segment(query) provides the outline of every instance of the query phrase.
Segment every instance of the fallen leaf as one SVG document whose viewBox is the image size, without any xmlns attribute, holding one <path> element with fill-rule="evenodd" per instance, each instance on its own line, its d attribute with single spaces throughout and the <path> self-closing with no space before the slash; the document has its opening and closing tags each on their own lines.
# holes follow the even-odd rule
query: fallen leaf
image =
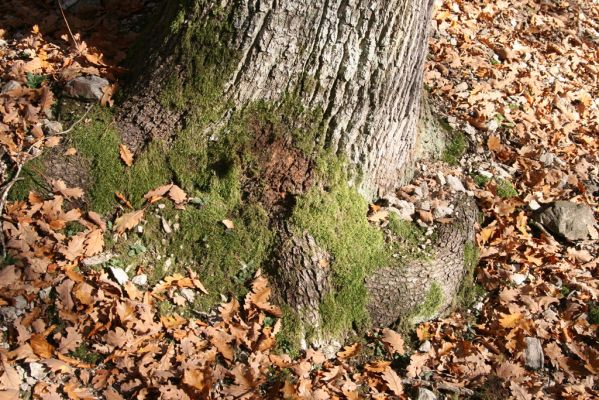
<svg viewBox="0 0 599 400">
<path fill-rule="evenodd" d="M 400 396 L 403 394 L 403 385 L 401 379 L 393 369 L 389 365 L 381 375 L 387 384 L 389 388 L 395 395 Z"/>
<path fill-rule="evenodd" d="M 144 209 L 139 210 L 124 214 L 115 220 L 114 229 L 118 234 L 122 234 L 126 231 L 131 229 L 138 225 L 142 220 L 144 216 Z"/>
<path fill-rule="evenodd" d="M 388 328 L 383 328 L 383 337 L 380 339 L 387 344 L 392 354 L 396 353 L 402 355 L 405 353 L 404 346 L 404 340 L 400 334 Z"/>
<path fill-rule="evenodd" d="M 128 166 L 132 166 L 133 162 L 133 154 L 125 144 L 120 144 L 119 147 L 119 152 L 121 160 Z"/>
</svg>

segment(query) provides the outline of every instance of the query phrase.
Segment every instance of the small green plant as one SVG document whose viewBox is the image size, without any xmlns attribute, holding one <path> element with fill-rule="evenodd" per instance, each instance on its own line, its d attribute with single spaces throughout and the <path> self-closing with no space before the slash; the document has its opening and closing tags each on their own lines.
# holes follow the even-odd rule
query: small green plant
<svg viewBox="0 0 599 400">
<path fill-rule="evenodd" d="M 35 89 L 40 88 L 42 84 L 46 79 L 46 77 L 42 75 L 33 74 L 29 71 L 26 75 L 27 81 L 26 79 L 26 84 L 28 88 Z"/>
<path fill-rule="evenodd" d="M 131 258 L 132 257 L 145 253 L 148 249 L 140 242 L 142 241 L 137 241 L 129 247 L 129 250 L 128 254 Z"/>
<path fill-rule="evenodd" d="M 589 306 L 588 315 L 587 319 L 590 324 L 599 324 L 599 307 L 596 303 L 592 302 Z"/>
<path fill-rule="evenodd" d="M 491 179 L 487 177 L 479 174 L 474 174 L 472 177 L 475 183 L 478 187 L 482 188 L 486 187 L 487 184 L 490 180 Z"/>
<path fill-rule="evenodd" d="M 510 198 L 519 196 L 518 192 L 510 181 L 504 179 L 500 179 L 497 183 L 497 195 L 502 198 Z"/>
<path fill-rule="evenodd" d="M 86 343 L 82 343 L 74 350 L 70 352 L 70 356 L 78 359 L 88 364 L 97 365 L 103 356 L 93 351 Z"/>
</svg>

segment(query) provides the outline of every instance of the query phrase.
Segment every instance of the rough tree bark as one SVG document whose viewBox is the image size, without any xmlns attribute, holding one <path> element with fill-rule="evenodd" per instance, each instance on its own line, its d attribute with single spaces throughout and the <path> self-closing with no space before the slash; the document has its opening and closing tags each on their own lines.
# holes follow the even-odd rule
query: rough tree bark
<svg viewBox="0 0 599 400">
<path fill-rule="evenodd" d="M 176 1 L 167 2 L 144 45 L 143 59 L 134 58 L 132 86 L 118 116 L 123 139 L 138 153 L 149 140 L 170 140 L 194 118 L 198 118 L 196 107 L 206 106 L 201 102 L 188 101 L 191 95 L 205 96 L 203 89 L 218 80 L 220 113 L 208 125 L 224 125 L 233 112 L 257 101 L 279 102 L 291 92 L 306 110 L 319 110 L 319 135 L 313 138 L 316 147 L 347 158 L 354 171 L 360 172 L 359 191 L 370 199 L 389 192 L 399 185 L 412 158 L 417 135 L 423 66 L 427 50 L 427 27 L 432 9 L 433 0 L 270 0 Z M 464 202 L 457 227 L 449 227 L 440 234 L 437 256 L 456 261 L 445 264 L 436 262 L 395 268 L 384 265 L 363 283 L 369 292 L 369 310 L 376 325 L 388 325 L 425 300 L 426 294 L 437 281 L 442 287 L 443 299 L 438 311 L 447 310 L 463 276 L 463 246 L 472 236 L 473 215 Z M 272 214 L 272 224 L 278 233 L 274 280 L 283 299 L 295 309 L 301 310 L 307 321 L 316 322 L 319 317 L 319 305 L 333 287 L 329 265 L 337 261 L 309 232 L 297 233 L 282 214 Z M 286 191 L 299 196 L 312 186 L 314 161 L 285 142 L 278 147 L 261 137 L 262 130 L 251 133 L 256 136 L 254 146 L 267 174 L 281 176 L 278 180 L 269 175 L 268 182 L 277 182 L 276 193 Z M 179 92 L 177 107 L 168 107 L 165 93 L 172 97 L 173 87 Z M 199 52 L 201 57 L 192 57 L 189 52 Z M 199 135 L 197 140 L 209 140 Z M 261 201 L 270 197 L 262 194 Z"/>
</svg>

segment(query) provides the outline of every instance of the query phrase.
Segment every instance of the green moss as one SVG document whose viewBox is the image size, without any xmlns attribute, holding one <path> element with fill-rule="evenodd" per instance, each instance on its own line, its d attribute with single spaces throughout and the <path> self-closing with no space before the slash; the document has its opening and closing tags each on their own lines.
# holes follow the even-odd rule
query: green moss
<svg viewBox="0 0 599 400">
<path fill-rule="evenodd" d="M 77 348 L 69 353 L 70 356 L 78 359 L 86 363 L 94 365 L 98 364 L 102 358 L 102 356 L 94 351 L 85 343 L 80 344 Z"/>
<path fill-rule="evenodd" d="M 462 281 L 456 298 L 456 302 L 458 306 L 464 309 L 468 308 L 480 297 L 485 294 L 484 289 L 479 285 L 475 283 L 475 270 L 478 264 L 479 256 L 480 252 L 473 242 L 466 242 L 464 249 L 464 276 Z"/>
<path fill-rule="evenodd" d="M 333 293 L 327 297 L 321 305 L 322 322 L 324 331 L 334 335 L 347 331 L 351 328 L 364 326 L 368 320 L 366 309 L 366 290 L 363 279 L 374 270 L 390 263 L 390 251 L 386 248 L 382 231 L 368 223 L 366 216 L 368 205 L 356 189 L 347 185 L 343 162 L 333 163 L 329 162 L 324 170 L 328 177 L 326 181 L 332 185 L 327 189 L 315 187 L 306 195 L 298 199 L 291 220 L 298 234 L 307 230 L 332 256 L 333 281 L 335 289 Z"/>
<path fill-rule="evenodd" d="M 434 317 L 437 313 L 444 300 L 444 295 L 441 286 L 437 282 L 433 282 L 430 287 L 422 304 L 418 306 L 414 314 L 416 316 L 413 318 L 420 320 L 425 320 Z"/>
<path fill-rule="evenodd" d="M 487 184 L 490 180 L 491 179 L 487 177 L 479 174 L 475 174 L 472 176 L 475 183 L 478 187 L 482 188 L 486 187 Z"/>
<path fill-rule="evenodd" d="M 451 136 L 447 141 L 445 149 L 441 158 L 444 161 L 451 165 L 458 165 L 461 158 L 466 151 L 468 147 L 468 142 L 465 135 L 461 132 L 453 130 L 448 126 L 448 131 L 451 132 Z"/>
<path fill-rule="evenodd" d="M 43 160 L 43 156 L 26 163 L 21 172 L 20 176 L 20 180 L 16 181 L 11 189 L 8 196 L 10 201 L 19 200 L 23 200 L 27 199 L 30 192 L 33 191 L 37 193 L 44 194 L 48 192 L 48 188 L 41 174 L 40 173 L 44 171 Z"/>
<path fill-rule="evenodd" d="M 299 314 L 288 306 L 283 306 L 282 327 L 276 337 L 276 350 L 280 352 L 285 353 L 294 358 L 299 357 L 301 350 L 301 342 L 304 336 L 303 331 L 304 333 L 303 325 Z"/>
<path fill-rule="evenodd" d="M 497 183 L 497 195 L 502 198 L 510 198 L 519 196 L 518 192 L 510 181 L 504 179 L 500 179 Z"/>
<path fill-rule="evenodd" d="M 433 253 L 432 244 L 434 240 L 434 236 L 429 237 L 428 246 L 427 243 L 426 230 L 415 223 L 411 221 L 400 220 L 395 213 L 389 214 L 389 223 L 388 227 L 392 234 L 389 240 L 392 253 L 398 264 L 404 265 L 408 262 L 415 260 L 420 260 L 425 261 L 430 260 Z"/>
<path fill-rule="evenodd" d="M 589 306 L 588 315 L 588 322 L 591 324 L 599 324 L 599 307 L 596 303 L 592 302 Z"/>
<path fill-rule="evenodd" d="M 89 193 L 92 209 L 102 213 L 112 212 L 116 204 L 115 192 L 118 191 L 124 194 L 135 207 L 140 207 L 143 202 L 143 195 L 150 190 L 170 181 L 172 175 L 166 163 L 164 144 L 154 141 L 135 161 L 133 167 L 126 167 L 120 158 L 119 153 L 120 140 L 112 119 L 112 113 L 105 109 L 99 109 L 90 116 L 91 122 L 87 124 L 79 124 L 73 131 L 70 137 L 80 154 L 90 161 L 90 175 L 92 183 Z"/>
</svg>

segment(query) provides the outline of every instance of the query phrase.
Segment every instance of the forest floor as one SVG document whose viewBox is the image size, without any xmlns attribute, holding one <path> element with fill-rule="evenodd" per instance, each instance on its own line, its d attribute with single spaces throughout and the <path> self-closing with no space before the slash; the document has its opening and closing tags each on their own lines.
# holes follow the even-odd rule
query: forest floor
<svg viewBox="0 0 599 400">
<path fill-rule="evenodd" d="M 52 147 L 63 146 L 63 158 L 76 157 L 79 151 L 66 130 L 52 122 L 53 104 L 68 82 L 83 74 L 108 79 L 96 101 L 111 107 L 121 63 L 150 0 L 104 1 L 101 6 L 66 13 L 73 35 L 67 33 L 55 1 L 26 2 L 11 0 L 0 6 L 0 66 L 2 119 L 0 123 L 3 241 L 9 252 L 0 271 L 0 399 L 186 398 L 289 398 L 293 399 L 364 398 L 591 399 L 599 397 L 599 236 L 597 229 L 599 182 L 599 7 L 595 1 L 443 1 L 435 12 L 424 86 L 451 133 L 442 168 L 433 170 L 424 162 L 411 185 L 398 189 L 397 196 L 409 200 L 423 183 L 435 194 L 451 190 L 444 184 L 449 174 L 460 178 L 450 188 L 473 194 L 484 215 L 477 238 L 480 258 L 475 270 L 477 287 L 468 303 L 445 318 L 417 325 L 412 336 L 385 328 L 347 346 L 331 360 L 311 348 L 295 358 L 277 351 L 281 310 L 270 303 L 268 281 L 257 273 L 244 299 L 226 299 L 215 313 L 191 315 L 164 312 L 165 305 L 184 306 L 207 291 L 192 269 L 150 283 L 139 268 L 131 280 L 119 265 L 102 267 L 103 250 L 120 235 L 139 231 L 142 221 L 165 207 L 193 207 L 193 200 L 177 186 L 165 181 L 131 206 L 129 198 L 117 192 L 122 206 L 116 217 L 108 219 L 92 210 L 80 210 L 85 191 L 48 177 L 48 194 L 31 193 L 16 201 L 8 193 L 25 165 Z M 558 200 L 573 223 L 558 227 L 537 216 Z M 127 169 L 135 162 L 126 146 L 114 147 Z M 415 214 L 423 225 L 435 217 L 422 207 Z M 234 221 L 221 220 L 222 229 L 235 229 Z M 89 123 L 85 115 L 74 123 L 85 128 Z M 134 256 L 145 251 L 144 246 L 130 247 Z M 176 228 L 165 220 L 164 231 Z"/>
</svg>

